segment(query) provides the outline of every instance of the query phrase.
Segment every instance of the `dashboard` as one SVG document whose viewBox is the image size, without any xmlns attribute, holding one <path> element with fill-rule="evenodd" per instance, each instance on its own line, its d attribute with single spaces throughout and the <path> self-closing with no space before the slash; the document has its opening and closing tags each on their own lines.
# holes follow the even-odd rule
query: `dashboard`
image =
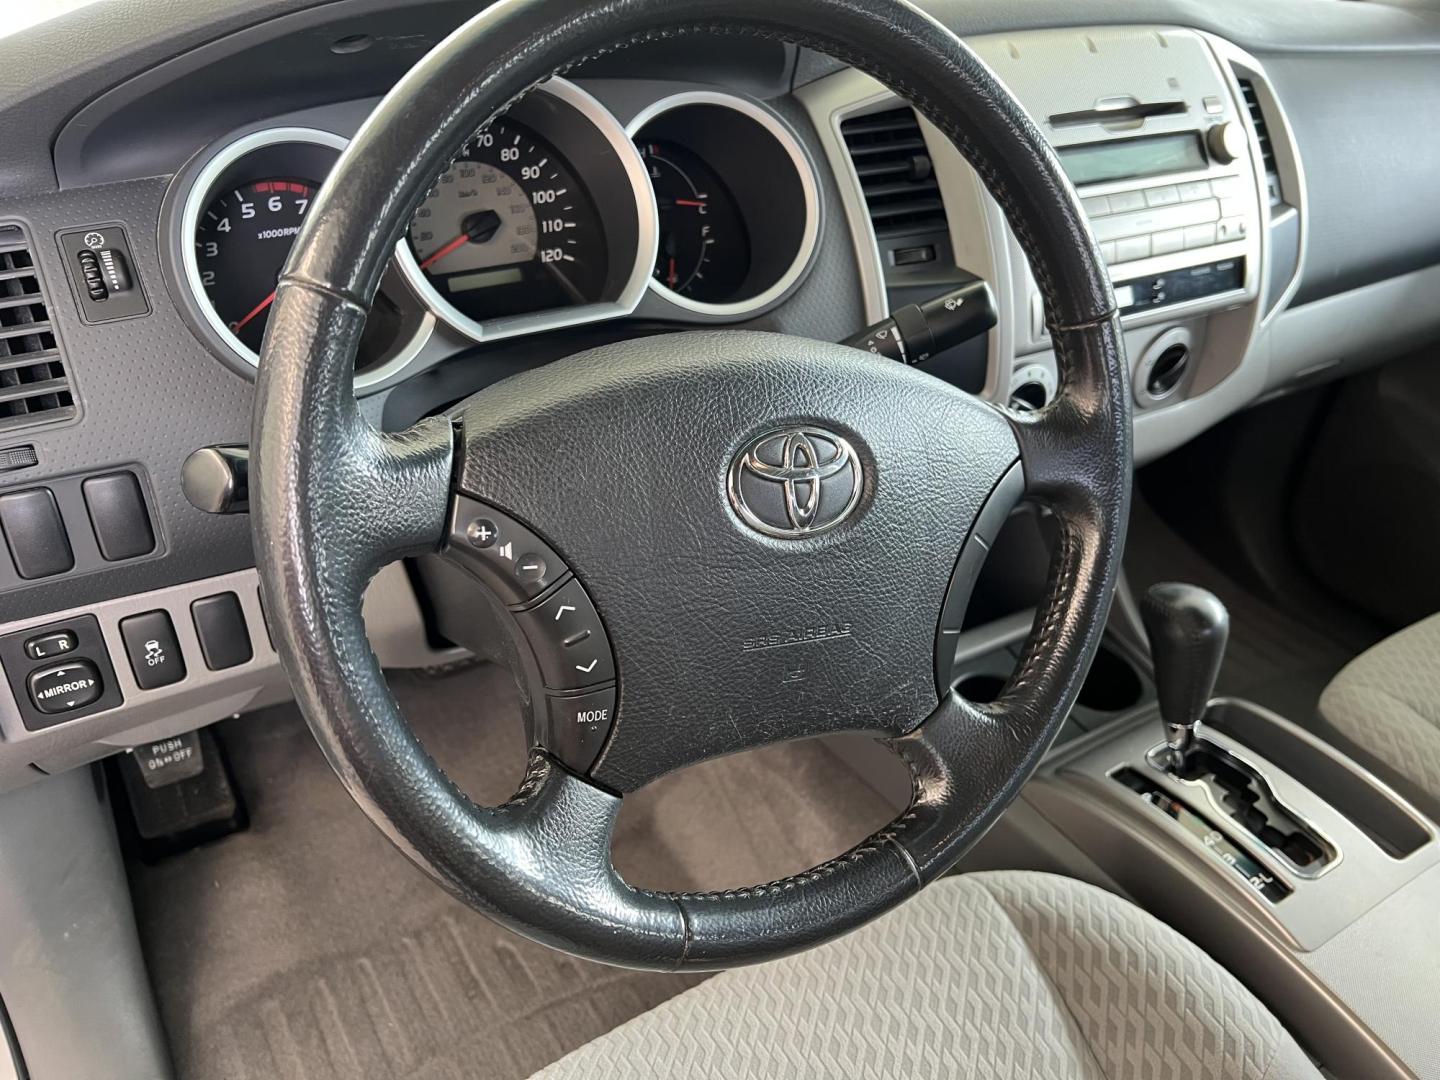
<svg viewBox="0 0 1440 1080">
<path fill-rule="evenodd" d="M 470 138 L 415 211 L 366 328 L 356 367 L 356 389 L 363 393 L 406 377 L 468 346 L 632 316 L 645 300 L 649 315 L 678 322 L 748 317 L 780 303 L 802 278 L 815 254 L 822 210 L 813 160 L 787 123 L 746 97 L 710 89 L 682 91 L 651 99 L 624 121 L 579 84 L 555 77 Z M 357 110 L 320 108 L 302 124 L 253 125 L 217 140 L 192 158 L 173 179 L 160 220 L 169 289 L 195 331 L 221 359 L 243 372 L 255 367 L 277 279 L 309 205 L 352 135 Z M 448 329 L 445 342 L 436 341 L 436 326 Z"/>
<path fill-rule="evenodd" d="M 0 449 L 0 790 L 287 695 L 259 605 L 246 515 L 207 513 L 184 496 L 184 464 L 198 449 L 248 444 L 254 372 L 277 277 L 314 197 L 377 101 L 422 54 L 475 10 L 469 0 L 215 0 L 176 7 L 149 0 L 113 0 L 0 41 Z M 1058 372 L 1037 287 L 1001 208 L 960 154 L 908 102 L 862 73 L 806 49 L 746 37 L 667 40 L 592 61 L 538 87 L 468 140 L 415 211 L 389 262 L 356 364 L 354 389 L 369 419 L 398 430 L 512 374 L 613 340 L 724 324 L 841 341 L 899 309 L 981 281 L 990 287 L 1001 317 L 990 334 L 928 359 L 927 370 L 1007 408 L 1040 409 L 1056 392 Z M 1381 361 L 1440 335 L 1440 204 L 1432 197 L 1434 151 L 1406 118 L 1440 108 L 1440 14 L 1420 3 L 1216 0 L 1200 11 L 1177 0 L 1081 3 L 932 0 L 930 11 L 959 31 L 1028 109 L 1076 186 L 1117 292 L 1135 389 L 1137 462 L 1155 458 L 1251 404 Z M 390 667 L 442 663 L 454 654 L 426 636 L 417 594 L 400 567 L 381 573 L 366 604 L 373 644 Z M 29 682 L 47 659 L 26 651 L 66 633 L 104 689 L 72 710 L 38 715 Z M 142 660 L 150 643 L 185 660 L 175 680 L 156 684 Z M 205 639 L 217 617 L 229 627 L 226 650 Z"/>
<path fill-rule="evenodd" d="M 798 282 L 814 256 L 821 211 L 812 160 L 786 123 L 748 99 L 712 90 L 674 93 L 651 101 L 626 124 L 577 84 L 556 77 L 470 138 L 420 206 L 396 252 L 357 360 L 356 384 L 361 393 L 439 361 L 448 350 L 428 348 L 438 322 L 458 347 L 631 316 L 647 298 L 655 315 L 682 322 L 694 316 L 741 317 L 778 304 Z M 352 111 L 331 115 L 322 109 L 306 125 L 263 126 L 222 139 L 195 157 L 176 177 L 161 227 L 169 242 L 171 289 L 201 336 L 225 358 L 254 367 L 277 277 L 310 202 L 352 134 Z"/>
</svg>

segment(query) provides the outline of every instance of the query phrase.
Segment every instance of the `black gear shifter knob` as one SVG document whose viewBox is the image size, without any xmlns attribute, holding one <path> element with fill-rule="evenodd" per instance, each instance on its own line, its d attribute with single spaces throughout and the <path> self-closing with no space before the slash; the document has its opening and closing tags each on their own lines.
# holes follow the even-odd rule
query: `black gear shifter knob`
<svg viewBox="0 0 1440 1080">
<path fill-rule="evenodd" d="M 1146 593 L 1139 608 L 1150 644 L 1161 711 L 1168 745 L 1177 757 L 1183 756 L 1191 744 L 1195 724 L 1202 718 L 1219 673 L 1228 638 L 1229 620 L 1227 609 L 1212 593 L 1193 585 L 1171 582 L 1154 584 Z"/>
</svg>

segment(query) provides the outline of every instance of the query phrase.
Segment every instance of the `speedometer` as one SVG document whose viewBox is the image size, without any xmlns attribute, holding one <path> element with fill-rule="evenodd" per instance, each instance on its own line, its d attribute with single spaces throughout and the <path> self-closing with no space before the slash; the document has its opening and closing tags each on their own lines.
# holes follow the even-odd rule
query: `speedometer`
<svg viewBox="0 0 1440 1080">
<path fill-rule="evenodd" d="M 469 140 L 415 212 L 408 239 L 420 271 L 440 295 L 464 315 L 476 321 L 555 308 L 592 304 L 603 300 L 610 263 L 605 229 L 590 193 L 553 145 L 519 122 L 504 117 Z"/>
</svg>

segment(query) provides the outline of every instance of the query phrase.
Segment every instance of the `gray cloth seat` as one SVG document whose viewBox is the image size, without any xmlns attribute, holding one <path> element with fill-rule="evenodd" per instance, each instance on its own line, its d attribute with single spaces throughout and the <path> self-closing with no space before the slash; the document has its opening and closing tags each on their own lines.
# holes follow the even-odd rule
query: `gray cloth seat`
<svg viewBox="0 0 1440 1080">
<path fill-rule="evenodd" d="M 1432 810 L 1440 803 L 1440 613 L 1420 621 L 1380 642 L 1349 663 L 1327 686 L 1320 700 L 1320 716 L 1356 755 Z"/>
<path fill-rule="evenodd" d="M 1319 1073 L 1274 1016 L 1233 977 L 1190 942 L 1143 911 L 1108 892 L 1068 878 L 1030 872 L 992 872 L 942 879 L 892 914 L 834 943 L 769 965 L 725 972 L 595 1040 L 538 1074 L 548 1080 L 561 1078 L 712 1077 L 1022 1078 L 1318 1080 Z"/>
</svg>

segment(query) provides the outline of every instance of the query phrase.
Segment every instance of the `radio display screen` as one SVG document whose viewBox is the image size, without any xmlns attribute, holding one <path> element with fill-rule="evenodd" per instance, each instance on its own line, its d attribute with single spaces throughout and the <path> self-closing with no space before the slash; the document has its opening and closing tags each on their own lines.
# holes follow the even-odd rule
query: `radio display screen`
<svg viewBox="0 0 1440 1080">
<path fill-rule="evenodd" d="M 1117 180 L 1139 178 L 1206 168 L 1207 161 L 1200 135 L 1195 132 L 1181 132 L 1057 148 L 1057 153 L 1062 166 L 1072 182 L 1078 186 Z"/>
</svg>

